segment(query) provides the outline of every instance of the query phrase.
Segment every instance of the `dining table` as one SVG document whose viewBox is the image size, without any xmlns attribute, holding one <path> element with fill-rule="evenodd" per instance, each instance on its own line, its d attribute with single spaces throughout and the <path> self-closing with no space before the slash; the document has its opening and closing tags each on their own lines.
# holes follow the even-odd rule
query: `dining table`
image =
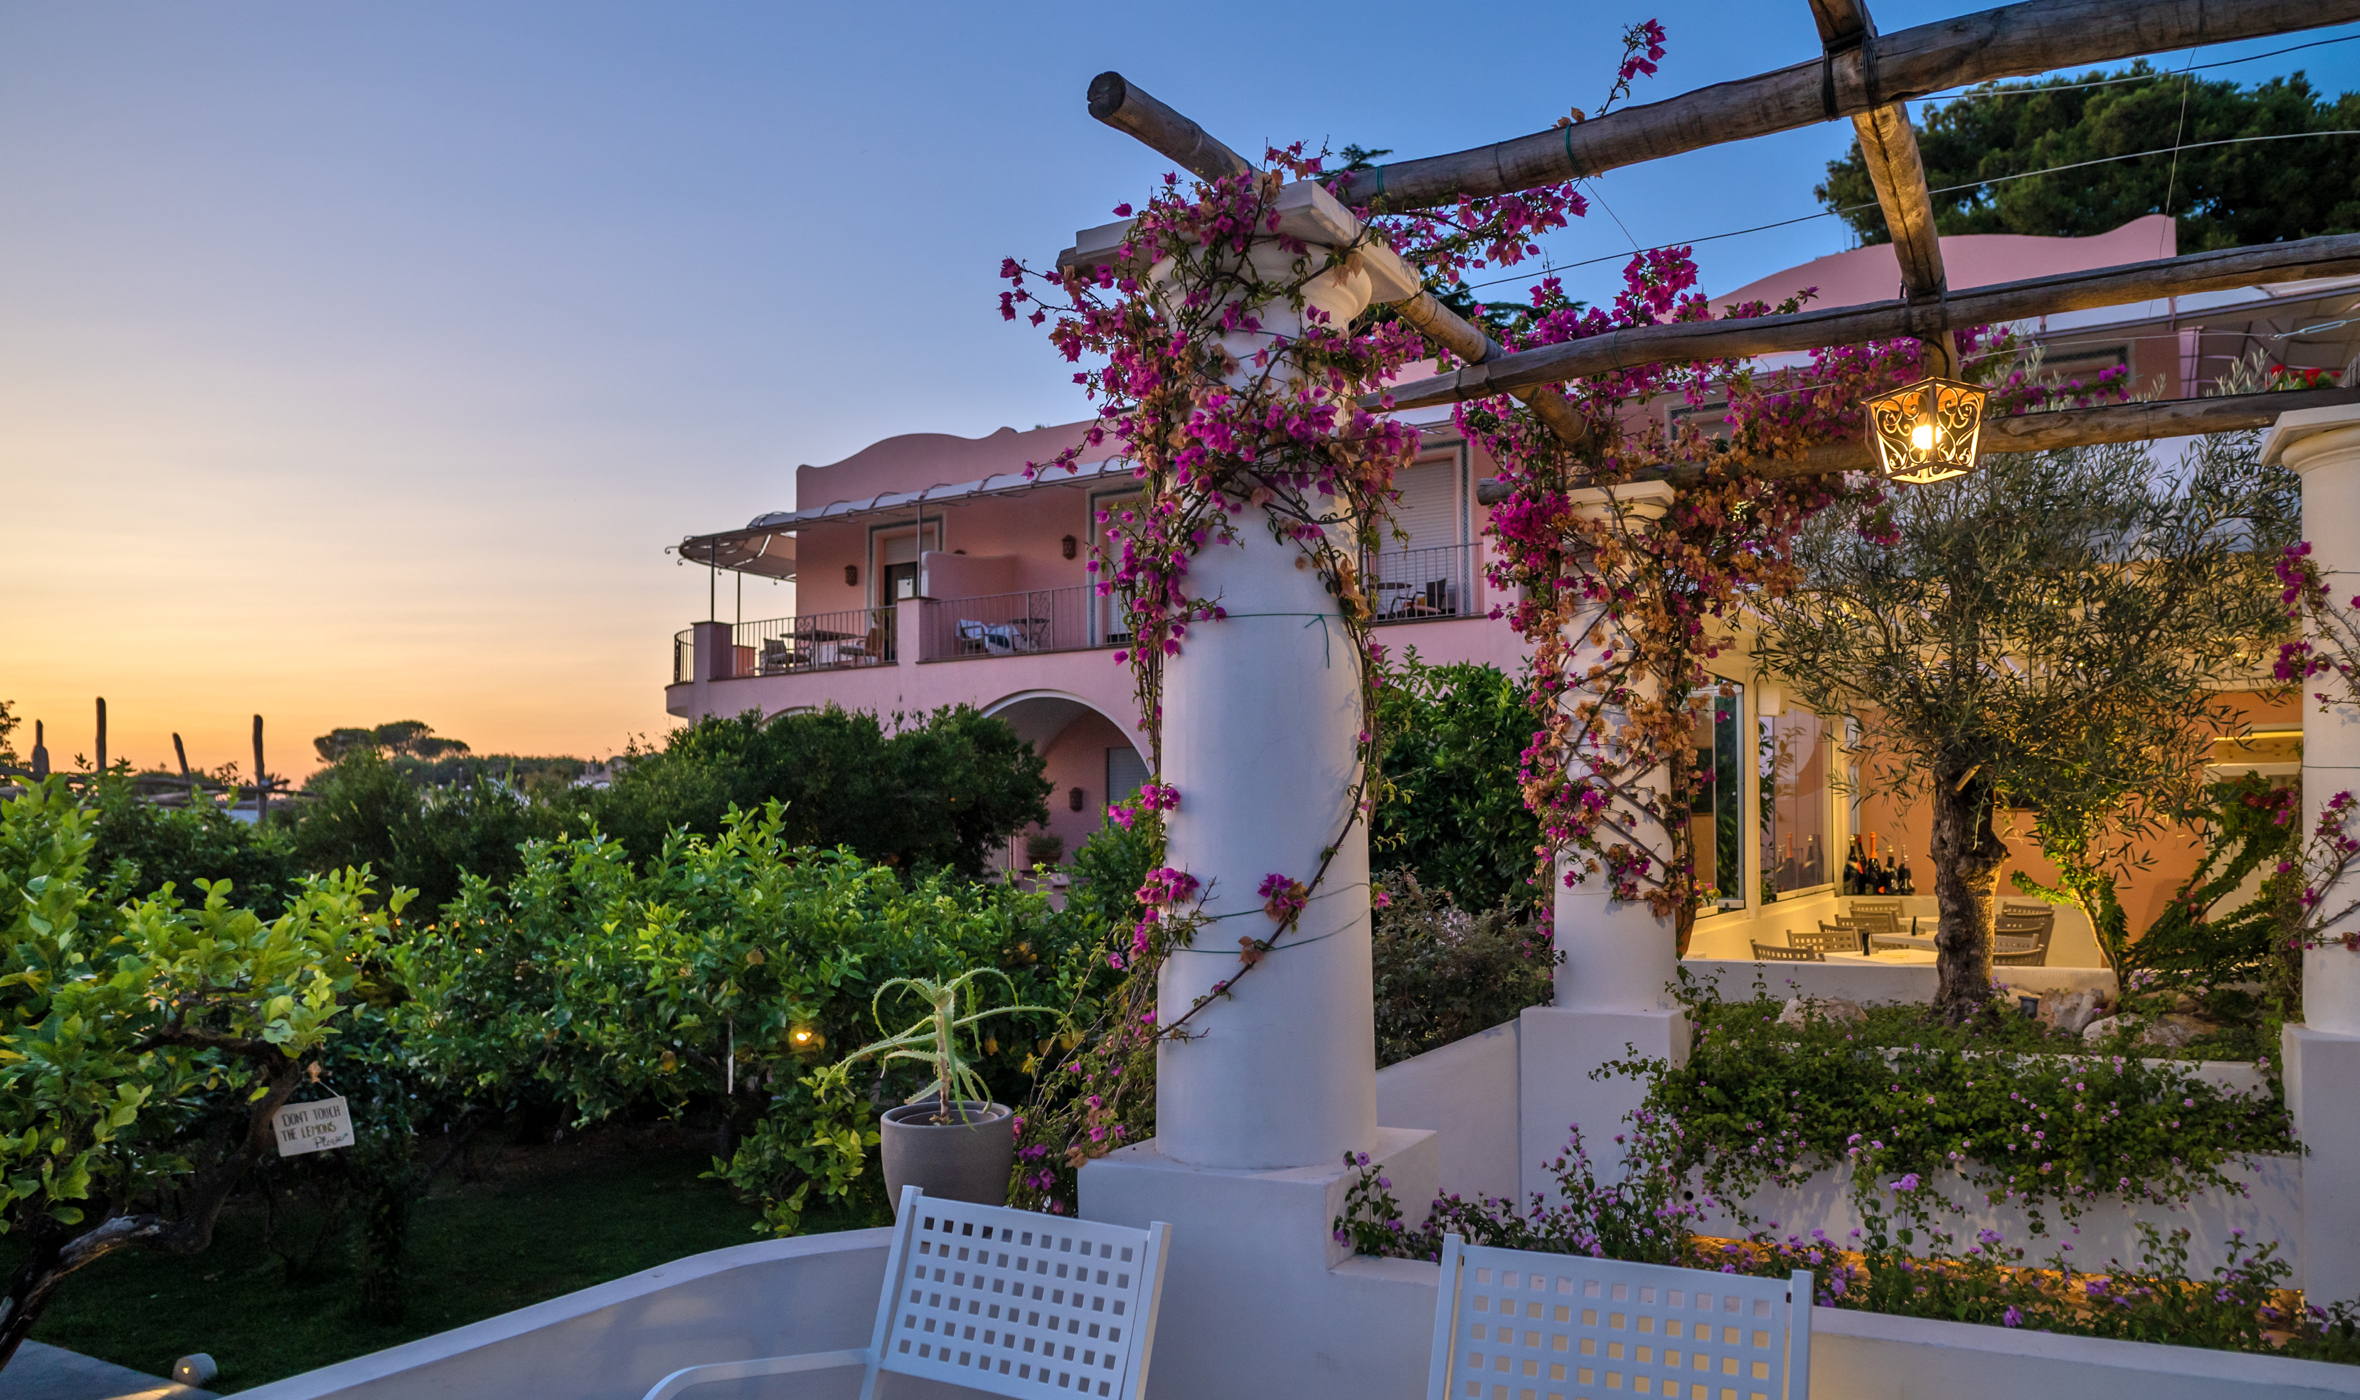
<svg viewBox="0 0 2360 1400">
<path fill-rule="evenodd" d="M 1922 950 L 1914 948 L 1889 948 L 1866 953 L 1827 952 L 1823 955 L 1825 963 L 1864 966 L 1932 966 L 1937 960 L 1937 954 L 1930 949 Z"/>
</svg>

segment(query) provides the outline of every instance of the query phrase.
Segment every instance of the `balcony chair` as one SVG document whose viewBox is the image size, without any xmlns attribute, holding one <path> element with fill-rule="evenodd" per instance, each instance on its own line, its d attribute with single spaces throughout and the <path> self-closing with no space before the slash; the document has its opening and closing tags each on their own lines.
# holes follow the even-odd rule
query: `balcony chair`
<svg viewBox="0 0 2360 1400">
<path fill-rule="evenodd" d="M 762 642 L 759 663 L 760 673 L 764 675 L 782 674 L 793 668 L 808 665 L 811 659 L 808 653 L 790 648 L 784 638 L 769 638 Z"/>
<path fill-rule="evenodd" d="M 837 650 L 839 661 L 854 664 L 875 663 L 884 659 L 886 649 L 884 628 L 872 627 L 862 641 L 847 641 L 840 643 Z"/>
<path fill-rule="evenodd" d="M 1798 1269 L 1786 1279 L 1761 1278 L 1580 1256 L 1466 1245 L 1456 1234 L 1445 1236 L 1426 1400 L 1520 1400 L 1527 1395 L 1590 1396 L 1648 1394 L 1733 1400 L 1808 1400 L 1813 1275 Z"/>
<path fill-rule="evenodd" d="M 865 1367 L 860 1400 L 874 1400 L 883 1371 L 925 1377 L 985 1393 L 1016 1397 L 1053 1395 L 1135 1400 L 1144 1391 L 1162 1286 L 1168 1227 L 1160 1221 L 1143 1230 L 929 1197 L 913 1184 L 903 1189 L 871 1343 L 865 1348 L 694 1366 L 672 1372 L 647 1392 L 643 1400 L 670 1400 L 700 1386 L 844 1367 Z"/>
<path fill-rule="evenodd" d="M 1757 940 L 1751 944 L 1755 960 L 1759 962 L 1825 962 L 1824 950 L 1816 946 L 1788 946 L 1765 944 Z"/>
</svg>

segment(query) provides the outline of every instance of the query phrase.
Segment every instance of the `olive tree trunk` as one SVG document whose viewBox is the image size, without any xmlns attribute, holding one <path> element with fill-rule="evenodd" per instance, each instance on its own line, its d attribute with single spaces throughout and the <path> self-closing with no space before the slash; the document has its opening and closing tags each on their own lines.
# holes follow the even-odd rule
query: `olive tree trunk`
<svg viewBox="0 0 2360 1400">
<path fill-rule="evenodd" d="M 1938 910 L 1936 1010 L 1953 1019 L 1963 1018 L 1990 996 L 1992 943 L 1998 875 L 2010 851 L 1994 830 L 1995 794 L 1988 780 L 1979 779 L 1975 769 L 1959 772 L 1937 766 L 1933 779 L 1931 853 Z"/>
</svg>

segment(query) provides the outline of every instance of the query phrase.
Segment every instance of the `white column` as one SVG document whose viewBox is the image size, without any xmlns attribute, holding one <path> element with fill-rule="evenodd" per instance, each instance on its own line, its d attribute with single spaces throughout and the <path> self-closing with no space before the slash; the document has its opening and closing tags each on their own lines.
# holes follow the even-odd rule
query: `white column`
<svg viewBox="0 0 2360 1400">
<path fill-rule="evenodd" d="M 2326 575 L 2331 595 L 2341 604 L 2360 594 L 2360 405 L 2298 411 L 2281 415 L 2265 443 L 2265 451 L 2302 476 L 2304 535 L 2312 547 L 2311 561 Z M 2323 711 L 2311 691 L 2335 692 L 2334 684 L 2315 683 L 2304 693 L 2302 803 L 2305 840 L 2328 802 L 2340 791 L 2360 792 L 2360 706 L 2330 702 Z M 2304 959 L 2305 1023 L 2314 1030 L 2360 1036 L 2360 954 L 2337 945 L 2308 951 Z M 2348 876 L 2339 887 L 2321 892 L 2327 908 L 2351 902 L 2360 876 Z"/>
<path fill-rule="evenodd" d="M 1605 870 L 1588 873 L 1580 884 L 1568 886 L 1563 861 L 1558 865 L 1554 905 L 1555 944 L 1565 957 L 1556 974 L 1556 1007 L 1597 1011 L 1663 1011 L 1675 1006 L 1666 986 L 1677 973 L 1676 931 L 1674 922 L 1656 917 L 1645 903 L 1614 900 Z M 1677 493 L 1665 482 L 1646 482 L 1614 489 L 1629 529 L 1647 529 L 1668 510 Z M 1597 661 L 1597 651 L 1582 642 L 1593 620 L 1586 615 L 1567 628 L 1566 641 L 1575 647 L 1570 669 L 1579 674 Z M 1611 512 L 1605 490 L 1592 489 L 1573 493 L 1578 509 L 1586 516 L 1600 518 Z M 1658 767 L 1639 781 L 1660 791 L 1670 785 L 1669 767 Z M 1659 692 L 1655 680 L 1637 679 L 1630 688 L 1642 699 L 1653 699 Z M 1653 820 L 1632 814 L 1631 825 L 1646 839 Z M 1566 703 L 1578 703 L 1582 695 L 1576 691 Z M 1617 727 L 1610 715 L 1609 732 Z"/>
<path fill-rule="evenodd" d="M 2304 1024 L 2286 1026 L 2282 1043 L 2285 1094 L 2297 1135 L 2308 1150 L 2301 1160 L 2303 1212 L 2301 1235 L 2286 1251 L 2299 1267 L 2295 1279 L 2319 1303 L 2360 1296 L 2360 1100 L 2350 1087 L 2360 1079 L 2360 953 L 2335 945 L 2304 952 Z M 2335 598 L 2344 602 L 2360 591 L 2360 405 L 2289 412 L 2280 416 L 2263 443 L 2265 460 L 2277 459 L 2302 476 L 2304 534 Z M 2302 800 L 2304 841 L 2326 803 L 2339 791 L 2360 791 L 2360 707 L 2332 702 L 2324 711 L 2310 693 L 2334 688 L 2316 683 L 2304 692 Z M 2330 909 L 2351 901 L 2354 879 L 2350 877 L 2321 893 Z"/>
<path fill-rule="evenodd" d="M 1520 1131 L 1524 1193 L 1554 1190 L 1540 1166 L 1563 1152 L 1573 1127 L 1579 1126 L 1585 1149 L 1602 1179 L 1615 1175 L 1622 1156 L 1614 1139 L 1646 1094 L 1647 1084 L 1629 1077 L 1589 1078 L 1599 1065 L 1634 1054 L 1681 1063 L 1688 1053 L 1688 1021 L 1666 988 L 1677 975 L 1676 924 L 1656 916 L 1645 903 L 1615 900 L 1603 868 L 1570 888 L 1559 863 L 1553 900 L 1555 945 L 1565 956 L 1556 973 L 1554 1006 L 1528 1009 L 1520 1019 Z M 1629 528 L 1647 528 L 1670 508 L 1677 493 L 1667 484 L 1653 481 L 1613 489 Z M 1578 674 L 1594 662 L 1597 651 L 1583 643 L 1590 624 L 1585 617 L 1568 628 L 1568 640 L 1577 646 L 1570 664 Z M 1592 518 L 1611 512 L 1605 490 L 1574 492 L 1576 506 Z M 1660 789 L 1669 784 L 1669 769 L 1657 769 L 1641 780 Z M 1643 696 L 1655 694 L 1653 681 L 1639 681 L 1632 688 Z"/>
<path fill-rule="evenodd" d="M 1262 1170 L 1331 1164 L 1374 1143 L 1376 1128 L 1366 823 L 1346 834 L 1362 718 L 1357 661 L 1336 600 L 1298 545 L 1272 539 L 1264 512 L 1250 505 L 1238 519 L 1239 545 L 1208 540 L 1190 566 L 1190 592 L 1220 602 L 1228 617 L 1193 625 L 1164 672 L 1164 774 L 1182 797 L 1168 821 L 1168 863 L 1194 876 L 1207 891 L 1194 948 L 1175 953 L 1161 973 L 1159 1017 L 1171 1025 L 1218 983 L 1236 982 L 1233 994 L 1190 1021 L 1190 1039 L 1166 1041 L 1159 1050 L 1157 1146 L 1168 1159 L 1193 1166 Z M 1240 959 L 1240 937 L 1268 939 L 1278 930 L 1256 890 L 1270 873 L 1309 883 L 1328 844 L 1341 842 L 1295 928 L 1249 973 Z M 1307 302 L 1344 325 L 1369 303 L 1370 279 L 1358 271 L 1325 274 L 1306 288 Z M 1301 315 L 1281 301 L 1260 309 L 1264 332 L 1224 338 L 1242 363 L 1273 339 L 1298 333 Z M 1287 279 L 1294 257 L 1265 242 L 1253 254 L 1264 281 Z M 1313 266 L 1328 253 L 1314 244 Z"/>
</svg>

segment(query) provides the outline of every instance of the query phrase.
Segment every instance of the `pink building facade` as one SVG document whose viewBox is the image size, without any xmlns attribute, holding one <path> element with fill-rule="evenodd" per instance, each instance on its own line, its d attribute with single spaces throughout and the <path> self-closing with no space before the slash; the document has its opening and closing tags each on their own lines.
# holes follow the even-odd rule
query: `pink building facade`
<svg viewBox="0 0 2360 1400">
<path fill-rule="evenodd" d="M 685 541 L 682 555 L 713 568 L 795 580 L 794 616 L 696 623 L 678 635 L 666 710 L 685 721 L 757 711 L 768 716 L 827 705 L 912 717 L 965 703 L 1005 720 L 1043 756 L 1053 788 L 1046 831 L 1070 853 L 1102 822 L 1105 805 L 1128 795 L 1149 775 L 1151 759 L 1129 668 L 1113 659 L 1127 641 L 1119 611 L 1091 587 L 1090 550 L 1138 490 L 1126 464 L 1093 460 L 1028 481 L 1023 469 L 1079 441 L 1085 424 L 969 438 L 919 433 L 884 440 L 839 463 L 797 470 L 797 509 L 759 516 L 744 529 Z M 1404 535 L 1372 559 L 1382 643 L 1434 662 L 1480 660 L 1514 671 L 1524 650 L 1503 622 L 1489 621 L 1475 486 L 1490 468 L 1441 414 L 1429 414 L 1421 454 L 1403 475 L 1396 523 Z"/>
<path fill-rule="evenodd" d="M 684 720 L 757 711 L 768 716 L 835 703 L 888 718 L 964 703 L 1003 718 L 1044 756 L 1054 789 L 1047 831 L 1070 853 L 1150 771 L 1129 669 L 1112 659 L 1126 641 L 1118 613 L 1090 587 L 1090 549 L 1137 488 L 1123 463 L 1095 459 L 1027 481 L 1024 468 L 1081 442 L 1084 424 L 972 438 L 919 433 L 885 439 L 834 465 L 798 468 L 794 509 L 763 514 L 741 529 L 690 538 L 677 547 L 687 560 L 723 570 L 795 581 L 794 616 L 697 623 L 677 635 L 666 710 Z M 2140 397 L 2179 398 L 2245 385 L 2238 367 L 2341 370 L 2360 352 L 2360 322 L 2349 314 L 2360 279 L 2342 278 L 2216 292 L 2053 317 L 2020 328 L 2043 349 L 2043 377 L 2086 382 L 2119 369 Z M 1399 538 L 1365 566 L 1376 583 L 1380 642 L 1432 662 L 1482 661 L 1515 673 L 1528 652 L 1504 623 L 1490 620 L 1477 487 L 1494 469 L 1438 409 L 1407 414 L 1424 432 L 1420 456 L 1400 479 Z M 1761 833 L 1762 853 L 1716 852 L 1715 884 L 1732 930 L 1758 910 L 1762 872 L 1787 866 L 1827 874 L 1854 830 L 1879 831 L 1822 783 L 1772 812 L 1744 795 L 1746 831 Z M 1941 240 L 1954 289 L 2139 261 L 2176 252 L 2173 222 L 2153 215 L 2095 237 L 1960 236 Z M 1901 278 L 1890 245 L 1834 253 L 1714 298 L 1715 305 L 1782 298 L 1815 287 L 1819 304 L 1856 304 L 1894 296 Z M 1664 424 L 1700 411 L 1675 397 L 1631 411 Z M 1742 646 L 1723 657 L 1727 680 L 1760 691 Z M 1743 727 L 1805 724 L 1747 700 Z M 1808 357 L 1769 357 L 1768 368 Z M 1700 750 L 1717 741 L 1700 727 Z"/>
</svg>

